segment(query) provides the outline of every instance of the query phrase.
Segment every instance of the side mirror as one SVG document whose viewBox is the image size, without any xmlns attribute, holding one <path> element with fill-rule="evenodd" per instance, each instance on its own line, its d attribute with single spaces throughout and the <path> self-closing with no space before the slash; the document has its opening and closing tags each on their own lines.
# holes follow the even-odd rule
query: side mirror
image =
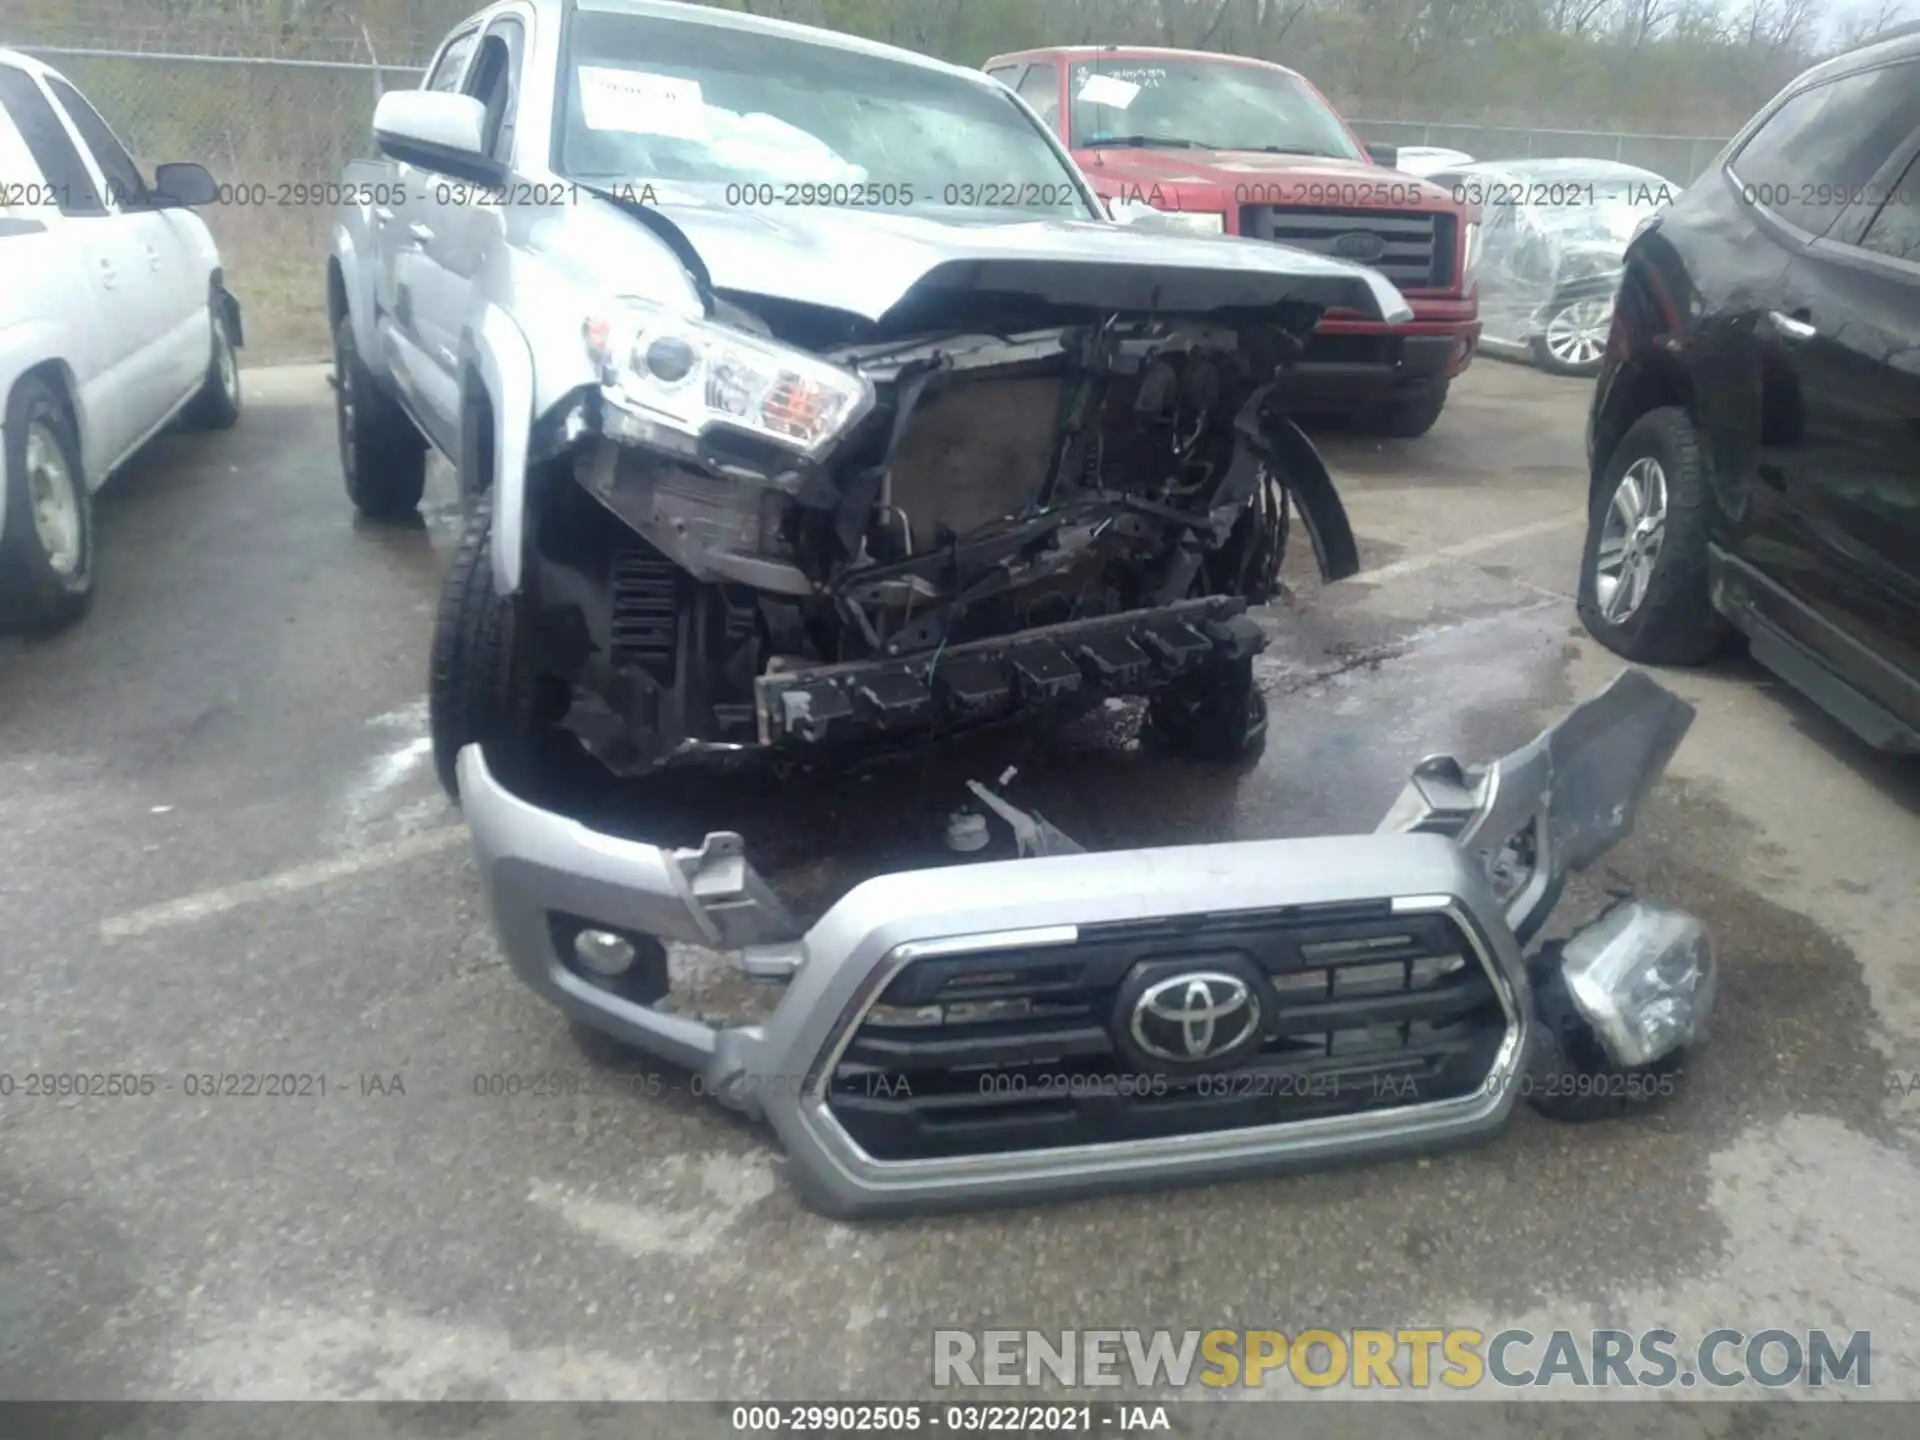
<svg viewBox="0 0 1920 1440">
<path fill-rule="evenodd" d="M 485 152 L 486 108 L 480 100 L 461 94 L 421 90 L 388 91 L 378 100 L 373 119 L 373 134 L 379 149 L 391 159 L 429 171 L 485 184 L 497 183 L 506 168 Z"/>
<path fill-rule="evenodd" d="M 1365 147 L 1369 156 L 1376 164 L 1389 168 L 1397 168 L 1399 157 L 1399 146 L 1382 143 L 1368 143 Z"/>
<path fill-rule="evenodd" d="M 157 165 L 150 194 L 152 200 L 162 206 L 191 207 L 214 204 L 218 202 L 218 186 L 209 172 L 198 163 L 167 163 Z"/>
</svg>

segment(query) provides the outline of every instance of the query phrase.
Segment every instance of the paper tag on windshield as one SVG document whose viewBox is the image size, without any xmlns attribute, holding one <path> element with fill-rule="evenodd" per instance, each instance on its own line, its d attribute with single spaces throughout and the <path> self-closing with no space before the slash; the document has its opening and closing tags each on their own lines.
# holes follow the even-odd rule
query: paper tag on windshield
<svg viewBox="0 0 1920 1440">
<path fill-rule="evenodd" d="M 707 114 L 698 80 L 645 73 L 615 68 L 582 66 L 577 73 L 584 120 L 589 128 L 602 131 L 620 131 L 692 139 L 704 138 L 707 132 Z"/>
<path fill-rule="evenodd" d="M 1123 109 L 1127 108 L 1140 92 L 1141 86 L 1106 74 L 1095 74 L 1088 77 L 1081 86 L 1076 97 L 1077 101 Z"/>
</svg>

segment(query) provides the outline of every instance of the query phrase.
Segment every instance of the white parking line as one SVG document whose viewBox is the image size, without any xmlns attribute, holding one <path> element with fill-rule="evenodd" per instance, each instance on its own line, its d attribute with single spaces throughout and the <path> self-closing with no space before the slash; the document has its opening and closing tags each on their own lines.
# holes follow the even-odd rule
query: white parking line
<svg viewBox="0 0 1920 1440">
<path fill-rule="evenodd" d="M 217 888 L 109 917 L 100 922 L 100 934 L 104 939 L 117 940 L 176 925 L 190 923 L 258 901 L 285 896 L 466 844 L 467 832 L 463 824 L 440 827 L 326 860 L 292 868 L 266 877 Z"/>
<path fill-rule="evenodd" d="M 1537 521 L 1484 535 L 1390 563 L 1375 570 L 1359 572 L 1354 578 L 1360 581 L 1377 583 L 1413 575 L 1452 561 L 1470 558 L 1514 542 L 1554 532 L 1584 523 L 1585 515 L 1577 513 Z"/>
</svg>

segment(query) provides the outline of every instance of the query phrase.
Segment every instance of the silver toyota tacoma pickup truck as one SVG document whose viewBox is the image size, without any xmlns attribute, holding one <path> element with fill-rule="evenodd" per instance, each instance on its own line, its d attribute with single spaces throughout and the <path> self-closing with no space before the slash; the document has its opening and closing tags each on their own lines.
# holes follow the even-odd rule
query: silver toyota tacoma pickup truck
<svg viewBox="0 0 1920 1440">
<path fill-rule="evenodd" d="M 1355 544 L 1329 473 L 1280 403 L 1285 368 L 1327 310 L 1400 318 L 1406 302 L 1376 271 L 1261 241 L 1183 234 L 1179 215 L 1108 211 L 1025 102 L 987 76 L 817 29 L 657 0 L 505 0 L 455 27 L 418 90 L 384 95 L 373 120 L 381 160 L 353 165 L 327 271 L 342 465 L 351 502 L 369 516 L 405 516 L 420 502 L 429 446 L 452 461 L 466 521 L 433 634 L 428 703 L 439 772 L 462 804 L 503 948 L 525 982 L 574 1017 L 698 1074 L 710 1092 L 771 1123 L 810 1202 L 842 1215 L 1192 1179 L 1461 1141 L 1498 1127 L 1521 1092 L 1558 1114 L 1629 1109 L 1667 1095 L 1715 993 L 1706 931 L 1684 912 L 1625 898 L 1563 943 L 1536 940 L 1566 877 L 1619 840 L 1692 719 L 1685 704 L 1633 671 L 1523 749 L 1480 769 L 1429 759 L 1375 834 L 1095 854 L 978 782 L 964 799 L 1011 857 L 868 879 L 806 924 L 755 871 L 733 832 L 681 850 L 605 835 L 540 802 L 542 763 L 561 754 L 619 776 L 768 759 L 831 763 L 1014 718 L 1050 723 L 1115 697 L 1144 697 L 1146 733 L 1177 753 L 1230 761 L 1259 745 L 1267 714 L 1251 665 L 1266 636 L 1245 612 L 1271 598 L 1295 518 L 1329 580 L 1357 569 Z M 713 1025 L 673 1004 L 669 944 L 718 950 L 781 996 L 761 1022 Z"/>
</svg>

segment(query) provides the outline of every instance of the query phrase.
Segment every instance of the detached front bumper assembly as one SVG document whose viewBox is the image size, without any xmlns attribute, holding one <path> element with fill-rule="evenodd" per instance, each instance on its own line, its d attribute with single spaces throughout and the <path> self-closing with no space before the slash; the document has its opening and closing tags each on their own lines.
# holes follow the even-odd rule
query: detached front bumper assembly
<svg viewBox="0 0 1920 1440">
<path fill-rule="evenodd" d="M 991 803 L 1022 835 L 1022 858 L 883 875 L 855 887 L 804 933 L 727 833 L 678 851 L 610 837 L 522 800 L 499 784 L 477 746 L 461 752 L 458 784 L 484 885 L 508 959 L 525 982 L 574 1017 L 699 1075 L 712 1093 L 771 1124 L 811 1205 L 839 1216 L 1059 1196 L 1146 1182 L 1191 1182 L 1460 1144 L 1497 1130 L 1523 1087 L 1537 1023 L 1525 944 L 1557 900 L 1563 876 L 1615 844 L 1691 721 L 1691 710 L 1639 672 L 1627 672 L 1528 746 L 1479 771 L 1427 760 L 1377 833 L 1086 854 L 1038 818 Z M 1713 998 L 1713 958 L 1698 920 L 1629 900 L 1560 949 L 1569 995 L 1620 1068 L 1656 1064 L 1696 1038 Z M 667 1011 L 666 941 L 731 951 L 747 976 L 786 982 L 785 994 L 764 1023 L 719 1027 Z"/>
</svg>

